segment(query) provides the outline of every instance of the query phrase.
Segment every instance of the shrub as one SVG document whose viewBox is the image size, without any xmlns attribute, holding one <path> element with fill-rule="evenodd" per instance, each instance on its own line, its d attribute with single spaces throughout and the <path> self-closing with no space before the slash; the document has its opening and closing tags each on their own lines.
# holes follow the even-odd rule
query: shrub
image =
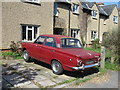
<svg viewBox="0 0 120 90">
<path fill-rule="evenodd" d="M 14 41 L 11 41 L 10 48 L 12 52 L 15 52 L 21 55 L 22 55 L 21 42 L 19 40 L 16 44 Z"/>
<path fill-rule="evenodd" d="M 116 61 L 117 61 L 117 63 L 120 58 L 120 43 L 118 39 L 120 38 L 120 27 L 119 29 L 115 29 L 107 34 L 106 34 L 102 43 L 102 45 L 104 45 L 105 46 L 108 51 L 109 49 L 109 51 L 111 54 L 110 53 L 111 57 L 118 57 Z"/>
<path fill-rule="evenodd" d="M 100 48 L 99 39 L 96 39 L 92 41 L 92 48 L 96 49 L 99 48 Z"/>
</svg>

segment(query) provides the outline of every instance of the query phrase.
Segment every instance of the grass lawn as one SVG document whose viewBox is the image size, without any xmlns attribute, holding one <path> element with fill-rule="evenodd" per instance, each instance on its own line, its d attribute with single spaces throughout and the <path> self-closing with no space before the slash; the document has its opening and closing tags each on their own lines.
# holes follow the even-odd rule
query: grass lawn
<svg viewBox="0 0 120 90">
<path fill-rule="evenodd" d="M 95 49 L 91 48 L 84 48 L 84 49 L 96 52 L 100 53 L 100 48 Z"/>
<path fill-rule="evenodd" d="M 106 54 L 105 55 L 106 57 L 105 68 L 111 70 L 120 71 L 120 68 L 118 64 L 116 63 L 111 63 L 110 60 L 111 54 L 109 50 L 106 50 Z M 100 48 L 96 49 L 90 48 L 84 48 L 84 49 L 96 52 L 100 53 Z"/>
<path fill-rule="evenodd" d="M 0 55 L 0 56 L 5 57 L 12 57 L 14 59 L 12 60 L 17 59 L 23 59 L 23 58 L 19 53 L 8 51 L 10 52 L 2 52 Z"/>
</svg>

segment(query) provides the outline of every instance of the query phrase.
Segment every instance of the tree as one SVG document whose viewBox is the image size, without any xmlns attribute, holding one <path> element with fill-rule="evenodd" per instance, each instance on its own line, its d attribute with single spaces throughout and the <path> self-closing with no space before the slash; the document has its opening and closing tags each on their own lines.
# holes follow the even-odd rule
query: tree
<svg viewBox="0 0 120 90">
<path fill-rule="evenodd" d="M 112 29 L 114 30 L 106 34 L 108 35 L 105 35 L 102 43 L 102 45 L 103 45 L 108 49 L 111 54 L 111 62 L 114 63 L 116 55 L 118 57 L 117 60 L 117 61 L 120 60 L 120 40 L 119 42 L 120 36 L 120 28 L 116 29 Z"/>
</svg>

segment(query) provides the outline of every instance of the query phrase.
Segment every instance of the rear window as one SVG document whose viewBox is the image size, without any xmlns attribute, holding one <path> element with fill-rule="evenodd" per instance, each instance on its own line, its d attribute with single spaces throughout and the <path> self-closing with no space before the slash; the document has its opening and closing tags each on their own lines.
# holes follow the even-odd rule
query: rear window
<svg viewBox="0 0 120 90">
<path fill-rule="evenodd" d="M 61 40 L 61 44 L 62 48 L 81 48 L 82 47 L 80 41 L 78 39 L 72 38 L 62 38 Z"/>
</svg>

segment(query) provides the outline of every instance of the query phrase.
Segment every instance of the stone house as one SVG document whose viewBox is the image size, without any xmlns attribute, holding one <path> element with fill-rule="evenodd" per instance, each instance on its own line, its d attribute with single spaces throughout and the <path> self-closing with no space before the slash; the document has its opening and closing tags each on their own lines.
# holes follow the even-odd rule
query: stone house
<svg viewBox="0 0 120 90">
<path fill-rule="evenodd" d="M 103 35 L 106 33 L 111 31 L 115 29 L 117 30 L 118 26 L 118 10 L 116 5 L 110 5 L 104 6 L 104 4 L 103 3 L 99 4 L 101 3 L 98 4 L 93 2 L 81 2 L 82 4 L 83 10 L 84 12 L 82 13 L 87 13 L 87 20 L 85 22 L 87 23 L 86 28 L 86 37 L 84 39 L 87 45 L 91 45 L 93 40 L 97 39 L 97 37 L 100 41 L 101 44 L 103 37 Z"/>
<path fill-rule="evenodd" d="M 52 34 L 56 34 L 69 36 L 74 37 L 80 39 L 80 32 L 79 21 L 78 17 L 79 19 L 79 2 L 71 2 L 73 1 L 69 2 L 60 2 L 62 0 L 59 0 L 59 2 L 56 2 L 54 4 L 54 25 L 53 29 L 54 33 Z"/>
<path fill-rule="evenodd" d="M 15 42 L 19 41 L 26 42 L 33 42 L 37 37 L 38 36 L 42 34 L 56 34 L 69 36 L 74 37 L 86 42 L 87 45 L 91 44 L 91 41 L 97 38 L 99 38 L 101 42 L 102 41 L 102 37 L 105 32 L 111 31 L 113 27 L 118 27 L 117 19 L 118 17 L 118 11 L 115 5 L 103 6 L 97 4 L 92 2 L 81 2 L 72 0 L 54 0 L 51 2 L 44 2 L 44 0 L 19 0 L 19 2 L 0 2 L 0 19 L 1 17 L 0 28 L 0 50 L 5 49 L 10 49 L 10 45 L 11 41 L 15 41 Z"/>
<path fill-rule="evenodd" d="M 33 42 L 39 35 L 44 34 L 57 34 L 70 36 L 74 37 L 79 38 L 79 31 L 80 31 L 78 23 L 79 9 L 79 5 L 77 2 L 73 3 L 72 3 L 67 0 L 57 0 L 50 2 L 44 2 L 44 0 L 19 0 L 19 2 L 0 2 L 0 10 L 1 8 L 0 15 L 1 15 L 0 32 L 1 36 L 0 37 L 1 39 L 0 50 L 9 49 L 10 49 L 11 40 L 16 42 L 20 41 L 25 42 Z"/>
<path fill-rule="evenodd" d="M 0 12 L 2 23 L 0 23 L 0 26 L 3 28 L 0 28 L 0 34 L 2 38 L 1 42 L 0 49 L 9 49 L 11 41 L 15 41 L 15 42 L 19 41 L 28 42 L 34 41 L 35 38 L 41 34 L 53 34 L 53 2 L 36 2 L 19 1 L 21 2 L 0 2 Z M 31 0 L 27 0 L 29 1 Z M 52 9 L 49 9 L 50 8 Z"/>
</svg>

